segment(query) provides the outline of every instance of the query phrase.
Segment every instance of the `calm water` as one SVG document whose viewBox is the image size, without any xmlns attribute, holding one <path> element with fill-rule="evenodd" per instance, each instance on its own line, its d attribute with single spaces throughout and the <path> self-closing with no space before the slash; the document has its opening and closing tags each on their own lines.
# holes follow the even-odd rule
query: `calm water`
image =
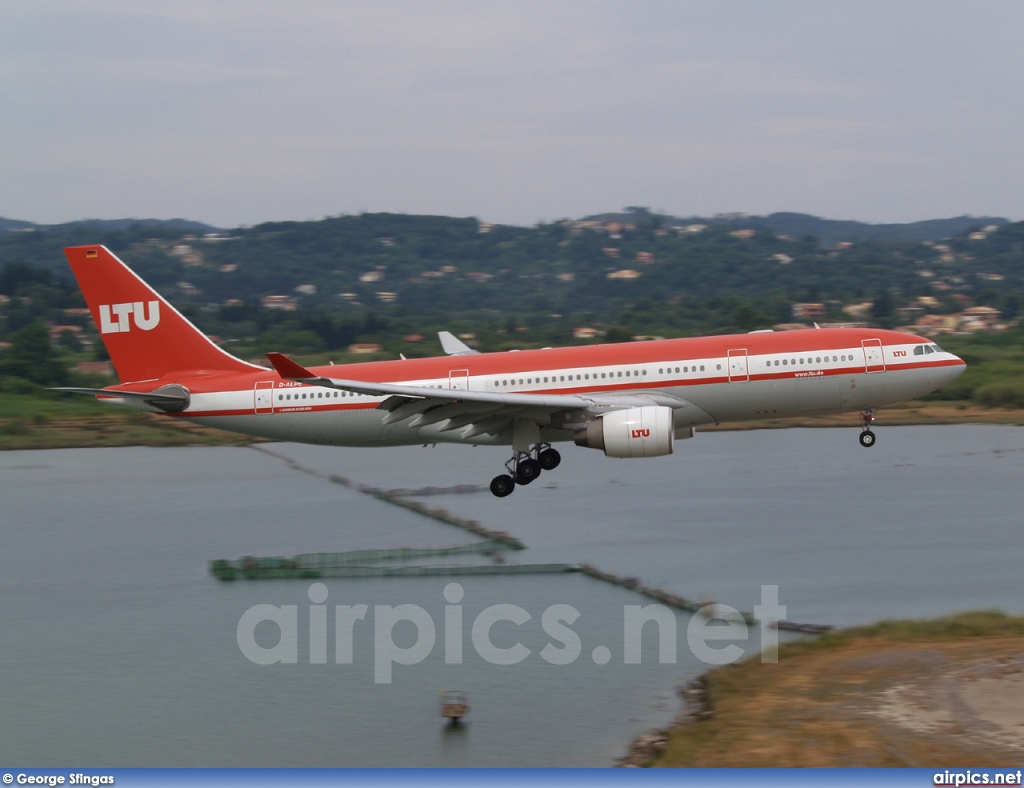
<svg viewBox="0 0 1024 788">
<path fill-rule="evenodd" d="M 706 596 L 747 610 L 757 602 L 761 584 L 777 584 L 791 620 L 849 625 L 891 617 L 926 617 L 964 610 L 997 608 L 1024 613 L 1024 428 L 984 426 L 884 427 L 884 412 L 876 446 L 865 450 L 857 442 L 858 429 L 769 430 L 703 434 L 677 444 L 674 456 L 637 460 L 612 460 L 593 450 L 564 447 L 562 466 L 503 500 L 493 499 L 489 494 L 433 496 L 424 500 L 515 534 L 530 547 L 529 559 L 540 561 L 586 561 L 619 574 L 632 575 L 695 599 Z M 416 464 L 394 463 L 391 450 L 379 449 L 348 456 L 320 447 L 285 445 L 274 449 L 321 471 L 340 472 L 368 483 L 397 487 L 489 481 L 507 457 L 501 449 L 450 447 L 408 449 Z"/>
<path fill-rule="evenodd" d="M 681 645 L 675 665 L 658 665 L 656 637 L 645 629 L 643 665 L 623 665 L 623 606 L 645 603 L 641 597 L 578 575 L 457 578 L 463 589 L 463 665 L 444 664 L 445 578 L 328 579 L 328 605 L 368 604 L 369 614 L 355 629 L 353 665 L 328 664 L 309 664 L 307 581 L 217 582 L 205 570 L 210 558 L 383 547 L 452 545 L 472 541 L 469 535 L 288 467 L 282 460 L 245 448 L 153 449 L 137 448 L 0 453 L 3 523 L 0 532 L 0 674 L 3 685 L 0 760 L 12 763 L 139 766 L 606 765 L 621 753 L 631 735 L 668 720 L 678 709 L 673 686 L 705 669 L 685 648 L 686 616 L 677 616 Z M 1020 560 L 1024 430 L 986 427 L 881 428 L 875 449 L 858 447 L 855 430 L 793 430 L 699 435 L 668 458 L 622 462 L 568 446 L 562 467 L 501 501 L 484 494 L 436 496 L 426 500 L 519 536 L 530 548 L 509 558 L 519 562 L 586 562 L 685 594 L 750 608 L 763 584 L 776 584 L 793 620 L 839 624 L 985 608 L 1024 612 L 1024 584 Z M 388 487 L 486 483 L 506 459 L 503 450 L 479 448 L 347 450 L 285 444 L 271 448 L 310 468 Z M 395 668 L 392 684 L 374 684 L 374 605 L 418 604 L 437 625 L 437 644 L 424 662 Z M 260 603 L 299 607 L 299 662 L 294 665 L 255 666 L 238 649 L 235 630 L 243 612 Z M 500 623 L 491 631 L 495 646 L 523 643 L 532 653 L 519 665 L 493 665 L 477 656 L 469 631 L 477 614 L 493 604 L 517 604 L 533 617 L 523 625 Z M 551 665 L 538 655 L 548 642 L 540 617 L 553 604 L 571 605 L 582 614 L 572 627 L 582 642 L 582 655 L 570 665 Z M 472 706 L 468 725 L 452 732 L 436 717 L 437 689 L 466 689 Z M 406 622 L 393 630 L 396 645 L 411 646 L 417 631 Z M 256 640 L 272 646 L 276 631 L 261 623 Z M 597 645 L 607 647 L 611 659 L 602 666 L 590 656 Z"/>
</svg>

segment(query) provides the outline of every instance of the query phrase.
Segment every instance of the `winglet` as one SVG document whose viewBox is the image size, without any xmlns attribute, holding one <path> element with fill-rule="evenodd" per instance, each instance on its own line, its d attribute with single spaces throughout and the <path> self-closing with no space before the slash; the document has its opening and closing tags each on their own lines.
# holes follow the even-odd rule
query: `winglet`
<svg viewBox="0 0 1024 788">
<path fill-rule="evenodd" d="M 453 356 L 478 354 L 480 352 L 471 348 L 447 331 L 439 331 L 438 336 L 445 354 Z"/>
<path fill-rule="evenodd" d="M 306 380 L 319 377 L 300 365 L 283 354 L 275 352 L 267 353 L 268 358 L 275 369 L 282 378 L 292 380 Z"/>
</svg>

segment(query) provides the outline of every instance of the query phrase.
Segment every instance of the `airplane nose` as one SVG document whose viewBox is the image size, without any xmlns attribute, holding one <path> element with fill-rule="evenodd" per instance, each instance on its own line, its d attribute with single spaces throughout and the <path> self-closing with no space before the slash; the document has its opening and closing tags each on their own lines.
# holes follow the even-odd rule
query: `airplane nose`
<svg viewBox="0 0 1024 788">
<path fill-rule="evenodd" d="M 966 370 L 967 365 L 962 359 L 954 356 L 955 360 L 955 364 L 945 367 L 945 379 L 944 383 L 948 383 L 960 377 Z"/>
</svg>

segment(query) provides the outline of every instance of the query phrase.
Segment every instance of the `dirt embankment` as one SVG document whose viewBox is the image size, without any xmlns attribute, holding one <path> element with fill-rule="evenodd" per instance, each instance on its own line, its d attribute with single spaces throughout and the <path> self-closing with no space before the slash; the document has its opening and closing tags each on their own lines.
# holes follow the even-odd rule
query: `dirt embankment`
<svg viewBox="0 0 1024 788">
<path fill-rule="evenodd" d="M 25 450 L 67 448 L 127 446 L 173 446 L 207 444 L 228 445 L 247 444 L 263 440 L 202 426 L 156 414 L 124 410 L 105 414 L 85 416 L 63 416 L 28 419 L 0 419 L 0 450 Z"/>
<path fill-rule="evenodd" d="M 876 423 L 877 427 L 909 425 L 983 424 L 1024 425 L 1024 409 L 990 407 L 971 402 L 910 402 L 879 409 Z M 859 428 L 860 418 L 857 411 L 829 416 L 810 416 L 726 423 L 699 427 L 698 431 L 732 430 L 797 427 L 836 427 Z"/>
<path fill-rule="evenodd" d="M 687 719 L 647 744 L 645 763 L 657 766 L 799 767 L 874 766 L 947 768 L 962 767 L 1018 768 L 1024 760 L 1024 621 L 996 614 L 967 614 L 933 622 L 886 622 L 877 626 L 827 635 L 817 641 L 782 648 L 778 664 L 763 664 L 757 659 L 712 671 L 702 680 L 707 692 L 689 691 Z"/>
</svg>

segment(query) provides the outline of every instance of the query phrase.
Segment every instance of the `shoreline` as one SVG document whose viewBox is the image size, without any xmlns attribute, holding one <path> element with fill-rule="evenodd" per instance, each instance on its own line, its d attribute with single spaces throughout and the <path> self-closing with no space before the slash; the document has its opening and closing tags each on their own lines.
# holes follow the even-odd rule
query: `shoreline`
<svg viewBox="0 0 1024 788">
<path fill-rule="evenodd" d="M 30 418 L 0 418 L 0 451 L 140 446 L 246 445 L 275 442 L 268 439 L 238 434 L 141 411 L 119 411 L 84 415 L 36 415 Z M 967 402 L 911 402 L 881 410 L 875 423 L 879 429 L 892 426 L 973 424 L 988 425 L 1024 426 L 1024 409 L 990 408 Z M 836 428 L 859 429 L 860 423 L 857 412 L 838 415 L 759 420 L 697 427 L 696 432 L 707 432 L 797 428 Z"/>
<path fill-rule="evenodd" d="M 778 665 L 760 663 L 757 657 L 708 671 L 677 689 L 684 707 L 670 725 L 635 738 L 617 767 L 894 767 L 963 768 L 979 766 L 1015 768 L 1024 753 L 1019 731 L 1024 724 L 1024 619 L 993 612 L 975 612 L 931 620 L 893 621 L 836 631 L 817 639 L 780 646 Z"/>
</svg>

